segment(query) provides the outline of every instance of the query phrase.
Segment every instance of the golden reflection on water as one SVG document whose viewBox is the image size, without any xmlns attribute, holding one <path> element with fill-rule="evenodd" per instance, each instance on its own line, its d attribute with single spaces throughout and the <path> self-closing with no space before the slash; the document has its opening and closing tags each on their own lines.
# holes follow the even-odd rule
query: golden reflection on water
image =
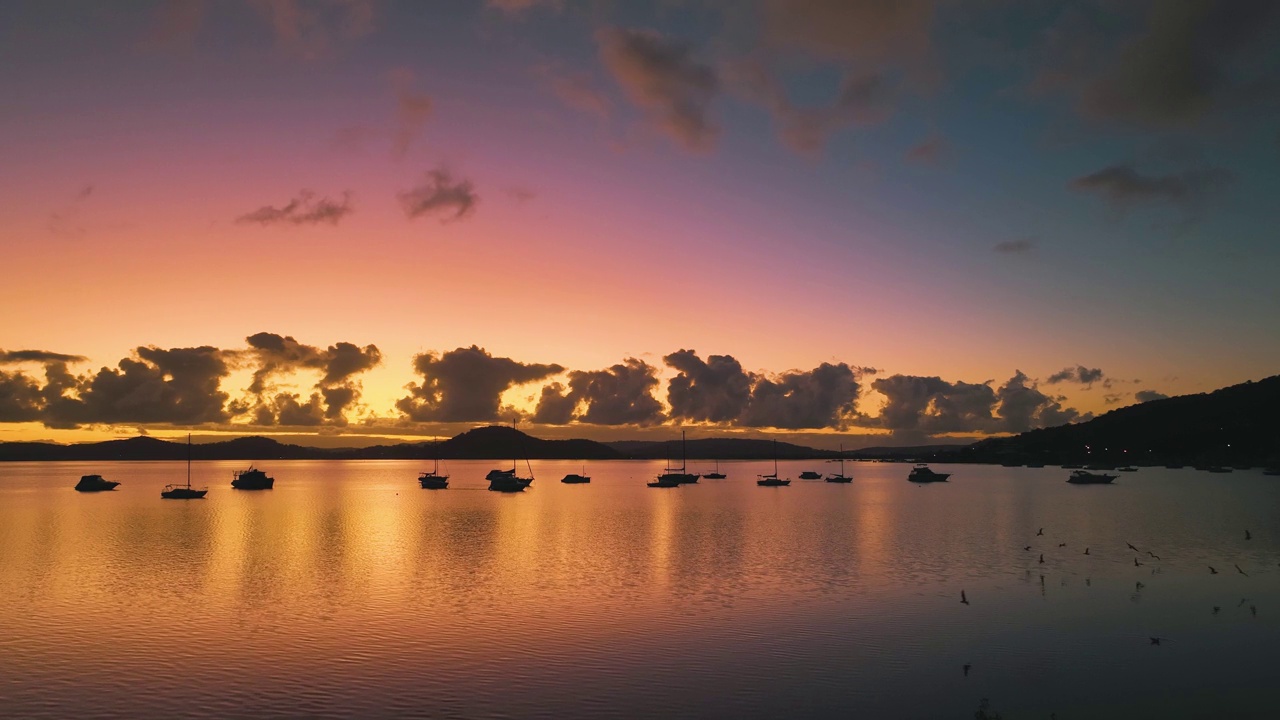
<svg viewBox="0 0 1280 720">
<path fill-rule="evenodd" d="M 1218 592 L 1280 606 L 1280 571 L 1268 573 L 1280 546 L 1274 486 L 1237 480 L 1239 498 L 1208 493 L 1183 476 L 1184 511 L 1210 520 L 1171 524 L 1179 505 L 1138 476 L 1115 488 L 1069 488 L 1050 472 L 963 466 L 948 485 L 907 485 L 904 466 L 856 463 L 852 486 L 799 481 L 787 488 L 756 488 L 752 463 L 725 463 L 730 478 L 674 489 L 647 489 L 654 463 L 598 463 L 590 485 L 560 485 L 573 463 L 538 463 L 534 489 L 515 496 L 485 491 L 487 463 L 454 463 L 449 490 L 421 491 L 414 462 L 264 462 L 277 481 L 272 492 L 232 491 L 228 482 L 238 463 L 197 463 L 195 481 L 211 488 L 204 501 L 161 501 L 159 488 L 186 475 L 182 463 L 0 465 L 0 587 L 0 677 L 12 678 L 0 693 L 26 717 L 93 713 L 67 698 L 92 697 L 108 710 L 139 702 L 154 716 L 189 707 L 219 718 L 253 706 L 268 713 L 357 714 L 397 703 L 447 714 L 555 715 L 556 709 L 671 712 L 700 707 L 710 682 L 721 704 L 746 715 L 785 711 L 778 699 L 799 692 L 828 710 L 893 691 L 912 698 L 921 717 L 968 702 L 973 688 L 942 682 L 913 694 L 918 678 L 963 655 L 1006 670 L 1011 681 L 982 688 L 1037 708 L 1032 681 L 1018 674 L 1029 656 L 1056 667 L 1071 665 L 1098 689 L 1111 681 L 1088 674 L 1131 662 L 1123 637 L 1181 629 L 1190 646 L 1203 630 L 1197 602 L 1225 604 Z M 1133 599 L 1134 578 L 1126 539 L 1159 548 L 1173 560 Z M 1238 643 L 1195 645 L 1202 675 L 1231 669 Z M 1225 575 L 1205 585 L 1203 563 L 1224 554 L 1257 570 L 1250 579 Z M 69 489 L 80 473 L 98 471 L 125 483 L 115 492 L 85 496 Z M 1265 614 L 1221 619 L 1280 642 L 1280 625 Z M 1255 529 L 1251 543 L 1220 538 L 1223 522 Z M 98 663 L 110 666 L 112 679 L 83 676 Z M 1147 627 L 1149 607 L 1175 629 Z M 976 602 L 962 609 L 957 600 L 963 587 Z M 1043 590 L 1029 579 L 1042 572 L 1052 579 Z M 182 684 L 183 673 L 199 674 L 198 688 Z M 1068 638 L 1057 648 L 1036 636 Z M 1100 627 L 1096 646 L 1079 642 Z"/>
</svg>

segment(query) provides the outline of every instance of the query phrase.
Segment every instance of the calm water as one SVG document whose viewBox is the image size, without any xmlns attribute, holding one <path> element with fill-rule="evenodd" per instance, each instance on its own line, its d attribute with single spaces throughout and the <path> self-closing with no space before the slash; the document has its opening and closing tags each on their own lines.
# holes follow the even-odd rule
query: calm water
<svg viewBox="0 0 1280 720">
<path fill-rule="evenodd" d="M 1114 487 L 1075 487 L 1060 470 L 955 465 L 951 483 L 919 486 L 905 482 L 906 465 L 851 464 L 852 486 L 799 481 L 786 488 L 758 488 L 753 478 L 766 464 L 721 463 L 730 479 L 667 490 L 643 486 L 662 463 L 590 463 L 591 485 L 561 485 L 578 463 L 535 462 L 535 488 L 518 496 L 485 491 L 489 462 L 452 462 L 448 491 L 417 489 L 418 462 L 273 462 L 261 464 L 277 481 L 273 492 L 234 492 L 228 482 L 242 463 L 196 463 L 195 484 L 211 487 L 205 501 L 161 501 L 160 486 L 185 477 L 182 463 L 0 464 L 0 714 L 7 717 L 282 716 L 576 717 L 670 715 L 709 717 L 856 716 L 895 718 L 970 718 L 984 696 L 1006 718 L 1275 717 L 1274 662 L 1280 638 L 1280 480 L 1255 471 L 1221 475 L 1155 468 L 1121 476 Z M 88 471 L 124 483 L 115 493 L 79 494 L 70 488 Z M 783 475 L 834 468 L 824 463 L 789 463 Z"/>
</svg>

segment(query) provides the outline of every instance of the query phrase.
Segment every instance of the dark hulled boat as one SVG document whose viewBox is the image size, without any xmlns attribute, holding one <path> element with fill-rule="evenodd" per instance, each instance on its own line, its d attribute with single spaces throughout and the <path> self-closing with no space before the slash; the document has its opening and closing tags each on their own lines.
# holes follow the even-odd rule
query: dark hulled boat
<svg viewBox="0 0 1280 720">
<path fill-rule="evenodd" d="M 188 442 L 187 479 L 185 486 L 169 484 L 165 486 L 161 493 L 161 497 L 165 499 L 200 499 L 204 498 L 208 491 L 207 489 L 193 489 L 191 486 L 191 437 L 189 433 Z"/>
<path fill-rule="evenodd" d="M 1095 473 L 1080 469 L 1072 472 L 1067 482 L 1073 484 L 1109 484 L 1115 480 L 1118 476 L 1101 473 Z"/>
<path fill-rule="evenodd" d="M 231 484 L 233 488 L 243 490 L 268 490 L 273 488 L 274 482 L 274 478 L 266 475 L 263 471 L 256 469 L 251 466 L 248 470 L 234 471 Z"/>
<path fill-rule="evenodd" d="M 1138 468 L 1133 466 L 1122 466 L 1115 469 L 1119 472 L 1137 472 Z"/>
<path fill-rule="evenodd" d="M 447 489 L 449 476 L 439 474 L 439 460 L 436 458 L 433 470 L 428 472 L 421 472 L 418 478 L 421 488 L 426 489 Z"/>
<path fill-rule="evenodd" d="M 526 457 L 526 464 L 529 471 L 529 478 L 522 478 L 517 475 L 517 462 L 513 457 L 513 466 L 510 470 L 494 469 L 489 472 L 486 477 L 490 484 L 488 490 L 509 493 L 522 492 L 530 486 L 534 479 L 531 465 Z"/>
<path fill-rule="evenodd" d="M 760 475 L 757 481 L 757 486 L 776 487 L 789 486 L 791 479 L 782 479 L 778 477 L 777 457 L 776 446 L 777 442 L 775 439 L 774 444 L 774 473 L 766 475 Z"/>
<path fill-rule="evenodd" d="M 682 430 L 682 464 L 677 468 L 668 467 L 657 478 L 657 483 L 663 483 L 686 484 L 697 483 L 700 475 L 686 472 L 685 434 Z M 667 484 L 658 484 L 650 483 L 650 487 L 667 487 Z"/>
<path fill-rule="evenodd" d="M 801 479 L 809 480 L 813 480 L 822 479 L 822 475 L 815 471 L 807 470 L 801 472 L 798 477 Z"/>
<path fill-rule="evenodd" d="M 726 475 L 720 472 L 718 468 L 718 458 L 715 462 L 715 467 L 714 471 L 710 473 L 706 473 L 702 474 L 702 478 L 709 479 L 725 479 Z"/>
<path fill-rule="evenodd" d="M 825 478 L 826 482 L 833 483 L 852 483 L 852 478 L 844 474 L 844 465 L 845 459 L 843 455 L 843 446 L 840 444 L 840 461 L 841 467 L 839 475 L 830 475 Z"/>
<path fill-rule="evenodd" d="M 572 473 L 568 474 L 562 478 L 561 482 L 567 484 L 585 484 L 591 482 L 591 478 L 585 475 L 585 467 L 584 465 L 582 474 L 576 474 Z"/>
<path fill-rule="evenodd" d="M 909 472 L 908 481 L 919 483 L 944 482 L 950 477 L 950 473 L 938 473 L 932 470 L 925 464 L 918 464 Z"/>
<path fill-rule="evenodd" d="M 82 476 L 74 489 L 80 492 L 97 492 L 114 490 L 120 483 L 115 481 L 106 480 L 100 475 L 92 474 Z"/>
</svg>

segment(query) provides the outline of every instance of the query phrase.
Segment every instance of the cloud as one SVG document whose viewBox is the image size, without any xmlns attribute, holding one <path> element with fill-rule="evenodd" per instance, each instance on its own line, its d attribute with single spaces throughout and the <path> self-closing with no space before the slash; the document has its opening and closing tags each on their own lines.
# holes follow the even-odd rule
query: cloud
<svg viewBox="0 0 1280 720">
<path fill-rule="evenodd" d="M 258 424 L 318 424 L 322 422 L 339 425 L 347 424 L 346 412 L 361 397 L 362 385 L 352 378 L 377 366 L 382 358 L 380 350 L 372 344 L 362 348 L 349 342 L 338 342 L 325 349 L 299 342 L 290 336 L 262 332 L 245 338 L 250 348 L 247 353 L 256 364 L 248 391 L 254 398 L 253 402 L 236 407 L 237 414 L 254 411 Z M 295 373 L 300 370 L 318 371 L 321 375 L 307 404 L 300 404 L 297 395 L 279 392 L 272 382 L 272 378 Z M 308 422 L 293 422 L 300 419 Z"/>
<path fill-rule="evenodd" d="M 1073 190 L 1095 194 L 1107 201 L 1116 210 L 1122 212 L 1139 205 L 1163 202 L 1181 208 L 1190 215 L 1198 211 L 1209 196 L 1230 182 L 1233 176 L 1226 170 L 1206 166 L 1162 175 L 1145 175 L 1128 164 L 1116 164 L 1074 179 L 1068 185 Z"/>
<path fill-rule="evenodd" d="M 1154 390 L 1142 390 L 1136 392 L 1134 396 L 1139 403 L 1143 403 L 1156 400 L 1168 399 L 1169 396 Z"/>
<path fill-rule="evenodd" d="M 1064 382 L 1078 383 L 1088 386 L 1103 379 L 1105 374 L 1098 368 L 1087 368 L 1081 364 L 1075 367 L 1068 367 L 1052 375 L 1046 380 L 1046 384 L 1056 384 Z"/>
<path fill-rule="evenodd" d="M 659 382 L 656 376 L 656 368 L 635 358 L 628 358 L 622 363 L 597 371 L 574 371 L 569 374 L 569 397 L 577 404 L 585 404 L 585 410 L 577 419 L 582 422 L 601 425 L 649 425 L 663 421 L 662 406 L 652 394 Z"/>
<path fill-rule="evenodd" d="M 242 224 L 258 223 L 265 226 L 276 224 L 313 225 L 324 223 L 336 226 L 340 220 L 353 211 L 350 192 L 345 190 L 340 203 L 325 197 L 317 200 L 314 192 L 303 189 L 297 196 L 281 207 L 265 206 L 237 218 L 236 222 Z"/>
<path fill-rule="evenodd" d="M 87 357 L 38 350 L 24 350 L 8 351 L 0 350 L 0 364 L 35 363 L 50 363 L 54 362 L 67 363 L 87 362 Z"/>
<path fill-rule="evenodd" d="M 595 86 L 591 76 L 587 73 L 557 74 L 547 70 L 542 73 L 555 96 L 566 106 L 597 118 L 602 121 L 608 120 L 612 113 L 612 106 L 607 96 Z"/>
<path fill-rule="evenodd" d="M 44 390 L 45 402 L 41 419 L 48 426 L 66 428 L 95 423 L 167 423 L 188 425 L 225 421 L 229 418 L 223 408 L 229 396 L 220 390 L 220 383 L 230 372 L 225 352 L 210 346 L 164 349 L 148 346 L 136 348 L 132 357 L 120 359 L 118 369 L 102 368 L 96 373 L 74 378 L 56 363 L 46 367 L 48 383 Z"/>
<path fill-rule="evenodd" d="M 952 383 L 935 376 L 895 375 L 874 380 L 871 384 L 872 389 L 885 396 L 886 402 L 877 417 L 861 417 L 857 424 L 886 429 L 896 434 L 919 437 L 947 433 L 989 432 L 997 426 L 993 411 L 997 397 L 989 382 L 977 384 L 961 382 Z"/>
<path fill-rule="evenodd" d="M 1003 241 L 996 243 L 993 247 L 993 251 L 1003 254 L 1023 254 L 1031 252 L 1035 247 L 1035 241 L 1029 238 L 1021 238 L 1014 240 Z"/>
<path fill-rule="evenodd" d="M 671 407 L 671 417 L 676 420 L 723 423 L 732 422 L 742 416 L 750 400 L 753 379 L 731 355 L 710 355 L 705 362 L 697 356 L 696 351 L 682 349 L 664 357 L 663 362 L 679 372 L 668 384 L 668 402 Z"/>
<path fill-rule="evenodd" d="M 430 97 L 414 90 L 414 74 L 406 68 L 400 68 L 392 72 L 391 80 L 396 96 L 396 109 L 392 142 L 392 156 L 399 158 L 404 157 L 411 145 L 421 134 L 434 109 L 434 104 Z"/>
<path fill-rule="evenodd" d="M 338 41 L 349 41 L 369 35 L 375 28 L 376 13 L 374 0 L 252 0 L 262 17 L 270 23 L 275 35 L 277 46 L 287 53 L 306 60 L 315 60 L 329 55 Z"/>
<path fill-rule="evenodd" d="M 896 0 L 892 2 L 851 2 L 847 0 L 767 0 L 764 4 L 764 31 L 767 44 L 801 50 L 819 58 L 834 61 L 871 64 L 896 63 L 915 67 L 927 61 L 931 54 L 931 34 L 936 6 L 932 0 Z"/>
<path fill-rule="evenodd" d="M 860 390 L 854 370 L 845 363 L 835 364 L 824 363 L 810 371 L 792 371 L 769 377 L 756 375 L 750 401 L 736 424 L 748 427 L 770 427 L 790 429 L 840 427 L 845 426 L 845 418 L 852 415 Z"/>
<path fill-rule="evenodd" d="M 762 62 L 748 61 L 732 67 L 732 76 L 741 92 L 748 98 L 763 105 L 773 116 L 780 138 L 788 147 L 801 154 L 816 154 L 822 150 L 835 132 L 850 126 L 870 126 L 884 122 L 892 114 L 894 91 L 877 72 L 849 73 L 842 80 L 835 99 L 831 104 L 823 106 L 798 106 L 792 102 L 784 86 Z"/>
<path fill-rule="evenodd" d="M 0 422 L 27 422 L 39 420 L 44 401 L 39 383 L 24 373 L 20 372 L 7 372 L 0 369 Z"/>
<path fill-rule="evenodd" d="M 397 194 L 407 217 L 413 219 L 423 215 L 440 214 L 442 223 L 459 220 L 472 213 L 479 199 L 470 180 L 455 180 L 448 169 L 438 168 L 427 173 L 423 183 L 409 190 Z"/>
<path fill-rule="evenodd" d="M 566 425 L 573 421 L 575 413 L 579 404 L 579 398 L 571 394 L 566 386 L 558 382 L 553 382 L 543 387 L 533 415 L 531 421 L 539 424 Z"/>
<path fill-rule="evenodd" d="M 1065 424 L 1078 418 L 1080 414 L 1076 410 L 1063 407 L 1059 398 L 1050 397 L 1039 391 L 1035 384 L 1021 371 L 1016 371 L 1014 376 L 997 390 L 998 407 L 997 412 L 1003 423 L 1003 430 L 1015 433 L 1020 433 L 1037 427 L 1050 427 Z"/>
<path fill-rule="evenodd" d="M 1274 45 L 1276 21 L 1280 14 L 1280 6 L 1270 0 L 1239 0 L 1227 3 L 1204 0 L 1153 2 L 1143 31 L 1130 38 L 1086 84 L 1080 99 L 1080 110 L 1085 116 L 1146 127 L 1188 126 L 1194 124 L 1214 108 L 1254 99 L 1258 87 L 1275 82 L 1276 64 L 1266 59 Z"/>
<path fill-rule="evenodd" d="M 721 129 L 710 117 L 710 106 L 719 89 L 719 79 L 713 68 L 696 60 L 690 47 L 680 41 L 669 39 L 653 31 L 606 28 L 596 34 L 601 57 L 606 67 L 634 104 L 646 112 L 658 127 L 687 149 L 702 153 L 712 149 Z"/>
<path fill-rule="evenodd" d="M 504 357 L 495 357 L 475 345 L 439 354 L 425 353 L 415 356 L 413 365 L 416 372 L 422 376 L 422 382 L 408 385 L 409 395 L 397 401 L 396 407 L 411 420 L 453 422 L 492 421 L 499 419 L 500 395 L 512 386 L 546 378 L 564 371 L 563 366 L 552 364 L 526 364 Z"/>
<path fill-rule="evenodd" d="M 908 150 L 905 157 L 907 161 L 927 165 L 939 165 L 949 156 L 951 149 L 949 142 L 941 135 L 933 133 Z"/>
</svg>

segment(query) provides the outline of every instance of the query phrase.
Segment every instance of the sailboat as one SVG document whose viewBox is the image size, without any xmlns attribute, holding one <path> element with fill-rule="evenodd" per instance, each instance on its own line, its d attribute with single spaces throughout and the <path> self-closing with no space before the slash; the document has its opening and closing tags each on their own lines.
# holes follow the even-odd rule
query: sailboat
<svg viewBox="0 0 1280 720">
<path fill-rule="evenodd" d="M 718 458 L 715 462 L 715 471 L 711 473 L 705 473 L 701 476 L 706 479 L 725 479 L 726 475 L 718 471 Z"/>
<path fill-rule="evenodd" d="M 203 499 L 209 490 L 203 489 L 196 490 L 191 487 L 191 436 L 189 433 L 188 440 L 187 481 L 185 486 L 181 486 L 170 484 L 165 486 L 161 493 L 161 497 L 167 499 Z"/>
<path fill-rule="evenodd" d="M 843 447 L 841 443 L 840 448 L 840 457 L 841 469 L 839 475 L 830 475 L 825 478 L 826 482 L 835 483 L 852 483 L 852 478 L 844 475 L 844 465 L 845 459 L 843 453 Z"/>
<path fill-rule="evenodd" d="M 661 475 L 657 476 L 657 484 L 650 483 L 650 486 L 659 487 L 664 487 L 670 484 L 685 484 L 696 483 L 699 478 L 699 474 L 686 473 L 686 443 L 684 430 L 682 433 L 681 456 L 682 460 L 681 465 L 677 468 L 667 467 Z"/>
<path fill-rule="evenodd" d="M 776 447 L 777 443 L 776 439 L 773 444 L 774 452 L 774 473 L 767 475 L 760 475 L 757 484 L 760 486 L 774 487 L 789 486 L 791 479 L 781 479 L 778 477 L 777 456 Z"/>
<path fill-rule="evenodd" d="M 531 485 L 534 479 L 532 469 L 527 457 L 526 462 L 529 472 L 529 478 L 520 478 L 517 474 L 517 461 L 513 456 L 513 467 L 509 470 L 493 469 L 485 476 L 490 483 L 488 490 L 503 492 L 521 492 Z M 513 431 L 516 426 L 513 422 Z"/>
<path fill-rule="evenodd" d="M 418 479 L 422 489 L 447 489 L 449 476 L 439 474 L 439 458 L 435 458 L 433 470 L 429 472 L 421 472 Z"/>
<path fill-rule="evenodd" d="M 561 482 L 567 484 L 576 484 L 591 483 L 591 477 L 585 475 L 585 464 L 581 474 L 569 473 L 562 478 Z"/>
</svg>

